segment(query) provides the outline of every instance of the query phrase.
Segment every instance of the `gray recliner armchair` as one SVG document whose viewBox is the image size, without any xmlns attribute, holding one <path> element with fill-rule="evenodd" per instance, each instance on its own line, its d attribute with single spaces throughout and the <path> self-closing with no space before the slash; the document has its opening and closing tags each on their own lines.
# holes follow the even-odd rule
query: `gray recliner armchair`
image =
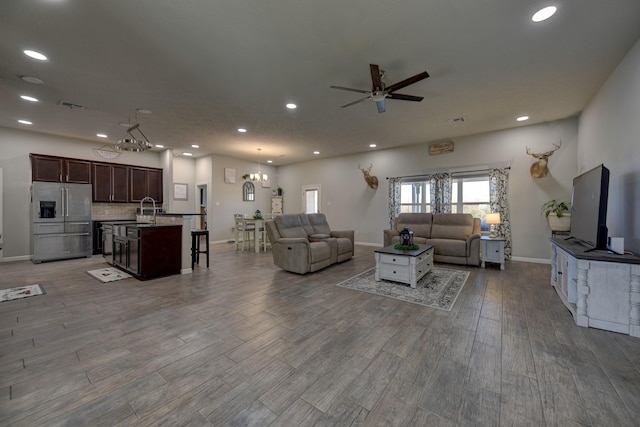
<svg viewBox="0 0 640 427">
<path fill-rule="evenodd" d="M 352 258 L 354 251 L 354 230 L 340 231 L 331 230 L 324 214 L 287 214 L 278 216 L 272 221 L 267 221 L 265 225 L 268 237 L 271 244 L 274 264 L 288 271 L 303 274 L 316 271 L 338 262 L 342 262 Z"/>
</svg>

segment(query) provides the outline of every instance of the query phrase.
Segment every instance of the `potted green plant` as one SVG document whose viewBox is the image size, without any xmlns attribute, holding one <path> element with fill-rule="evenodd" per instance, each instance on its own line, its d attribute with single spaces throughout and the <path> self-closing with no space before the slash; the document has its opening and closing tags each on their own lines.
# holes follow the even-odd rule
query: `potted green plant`
<svg viewBox="0 0 640 427">
<path fill-rule="evenodd" d="M 569 212 L 569 207 L 567 203 L 553 199 L 545 203 L 541 207 L 541 213 L 547 218 L 552 231 L 570 231 L 570 219 L 571 215 Z"/>
</svg>

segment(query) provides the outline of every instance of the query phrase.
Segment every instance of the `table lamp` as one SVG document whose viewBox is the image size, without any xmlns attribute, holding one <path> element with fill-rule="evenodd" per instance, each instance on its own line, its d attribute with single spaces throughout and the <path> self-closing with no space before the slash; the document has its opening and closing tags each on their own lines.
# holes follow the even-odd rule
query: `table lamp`
<svg viewBox="0 0 640 427">
<path fill-rule="evenodd" d="M 490 225 L 490 237 L 494 238 L 497 237 L 495 226 L 496 225 L 501 223 L 501 219 L 499 211 L 495 213 L 487 213 L 485 216 L 485 222 Z"/>
</svg>

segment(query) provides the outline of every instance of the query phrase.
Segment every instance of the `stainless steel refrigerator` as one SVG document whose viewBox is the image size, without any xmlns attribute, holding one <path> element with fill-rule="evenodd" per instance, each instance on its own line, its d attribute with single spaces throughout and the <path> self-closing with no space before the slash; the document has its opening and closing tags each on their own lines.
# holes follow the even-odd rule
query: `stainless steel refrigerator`
<svg viewBox="0 0 640 427">
<path fill-rule="evenodd" d="M 91 214 L 92 191 L 91 184 L 74 184 L 43 182 L 33 182 L 32 195 L 33 263 L 55 260 L 82 257 L 90 257 L 92 253 L 92 237 Z"/>
</svg>

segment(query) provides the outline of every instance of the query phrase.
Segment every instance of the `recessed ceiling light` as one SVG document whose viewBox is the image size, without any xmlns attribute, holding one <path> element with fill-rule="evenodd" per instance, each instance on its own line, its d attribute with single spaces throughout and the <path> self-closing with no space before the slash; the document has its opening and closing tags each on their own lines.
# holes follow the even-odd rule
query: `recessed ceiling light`
<svg viewBox="0 0 640 427">
<path fill-rule="evenodd" d="M 529 119 L 529 116 L 525 116 L 527 115 L 518 117 L 517 118 L 516 120 L 520 122 L 525 121 Z"/>
<path fill-rule="evenodd" d="M 19 122 L 19 123 L 27 125 L 31 125 L 34 124 L 30 121 L 21 119 L 17 121 Z"/>
<path fill-rule="evenodd" d="M 536 12 L 531 18 L 533 22 L 539 22 L 544 21 L 548 19 L 556 13 L 557 9 L 555 6 L 548 6 Z"/>
<path fill-rule="evenodd" d="M 247 129 L 245 128 L 238 128 L 237 131 L 241 133 L 246 133 L 247 131 Z"/>
<path fill-rule="evenodd" d="M 189 152 L 183 152 L 182 154 L 185 156 L 192 156 L 193 154 Z"/>
<path fill-rule="evenodd" d="M 191 147 L 194 148 L 199 148 L 199 145 L 195 144 L 192 144 Z"/>
<path fill-rule="evenodd" d="M 164 145 L 159 144 L 155 144 L 155 147 L 158 148 L 164 148 Z"/>
<path fill-rule="evenodd" d="M 148 109 L 139 108 L 136 110 L 138 113 L 145 114 L 152 114 L 152 111 Z"/>
<path fill-rule="evenodd" d="M 314 151 L 313 153 L 314 155 L 318 155 L 321 153 L 318 151 Z"/>
<path fill-rule="evenodd" d="M 273 163 L 273 160 L 267 160 L 267 163 Z"/>
<path fill-rule="evenodd" d="M 118 126 L 130 128 L 132 126 L 130 122 L 121 122 L 117 124 L 120 125 Z"/>
<path fill-rule="evenodd" d="M 31 76 L 21 76 L 20 78 L 24 81 L 34 84 L 43 84 L 43 81 L 35 77 Z"/>
<path fill-rule="evenodd" d="M 287 103 L 286 106 L 286 108 L 291 109 L 296 109 L 297 107 L 298 106 L 294 103 Z"/>
<path fill-rule="evenodd" d="M 102 138 L 107 138 L 108 136 L 108 135 L 101 133 L 96 134 L 97 137 Z"/>
<path fill-rule="evenodd" d="M 377 144 L 373 143 L 369 144 L 369 147 L 372 148 L 376 148 L 377 146 Z"/>
<path fill-rule="evenodd" d="M 39 52 L 31 50 L 24 50 L 23 53 L 32 58 L 37 60 L 44 61 L 48 59 L 46 56 Z"/>
<path fill-rule="evenodd" d="M 24 95 L 20 95 L 21 99 L 32 102 L 37 102 L 40 101 L 36 98 L 30 96 Z"/>
</svg>

